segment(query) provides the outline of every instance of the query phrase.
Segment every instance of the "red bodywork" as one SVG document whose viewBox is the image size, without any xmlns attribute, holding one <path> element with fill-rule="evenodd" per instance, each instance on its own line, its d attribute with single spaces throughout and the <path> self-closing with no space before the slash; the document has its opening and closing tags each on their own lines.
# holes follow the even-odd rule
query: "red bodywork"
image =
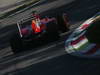
<svg viewBox="0 0 100 75">
<path fill-rule="evenodd" d="M 36 34 L 46 30 L 47 26 L 46 27 L 47 23 L 48 23 L 52 21 L 55 21 L 56 23 L 56 19 L 54 18 L 46 18 L 40 19 L 39 15 L 38 17 L 34 17 L 36 18 L 31 21 L 31 25 L 29 25 L 26 27 L 21 29 L 21 33 L 22 35 L 26 35 L 30 34 L 31 31 L 33 34 Z"/>
</svg>

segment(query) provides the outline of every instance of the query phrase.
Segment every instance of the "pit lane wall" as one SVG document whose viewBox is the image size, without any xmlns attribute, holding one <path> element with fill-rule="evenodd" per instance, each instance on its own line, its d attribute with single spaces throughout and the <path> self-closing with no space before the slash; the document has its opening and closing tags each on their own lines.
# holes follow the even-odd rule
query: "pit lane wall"
<svg viewBox="0 0 100 75">
<path fill-rule="evenodd" d="M 4 1 L 0 0 L 3 2 L 0 2 L 0 3 L 4 3 L 1 5 L 0 6 L 0 19 L 2 19 L 10 15 L 11 15 L 11 14 L 23 9 L 28 6 L 35 3 L 39 2 L 41 0 L 27 0 L 29 1 L 25 0 L 20 0 L 18 3 L 18 0 L 17 1 L 15 0 L 12 1 L 12 0 L 5 1 L 5 0 Z M 10 3 L 10 1 L 11 1 L 11 2 Z"/>
<path fill-rule="evenodd" d="M 2 5 L 0 5 L 0 19 L 2 19 L 8 17 L 10 15 L 17 12 L 17 11 L 23 10 L 24 8 L 27 9 L 39 3 L 47 0 L 29 0 L 27 1 L 27 0 L 20 0 L 18 1 L 18 0 L 17 1 L 16 0 L 13 0 L 13 1 L 12 0 L 9 0 L 7 1 L 9 3 L 6 3 L 6 1 L 5 0 L 3 1 L 3 0 L 1 0 L 2 2 L 1 3 L 3 3 Z M 69 4 L 69 1 L 71 2 L 76 0 L 67 0 Z M 8 1 L 12 1 L 11 3 L 9 2 Z M 56 1 L 56 0 L 53 0 L 53 1 Z M 32 4 L 34 4 L 32 5 Z M 28 7 L 26 8 L 26 7 Z M 49 0 L 48 0 L 49 1 Z M 51 1 L 52 1 L 52 0 Z M 6 3 L 6 4 L 5 3 Z M 17 3 L 17 4 L 16 4 Z M 11 4 L 11 5 L 10 5 Z M 1 11 L 2 11 L 2 12 Z"/>
</svg>

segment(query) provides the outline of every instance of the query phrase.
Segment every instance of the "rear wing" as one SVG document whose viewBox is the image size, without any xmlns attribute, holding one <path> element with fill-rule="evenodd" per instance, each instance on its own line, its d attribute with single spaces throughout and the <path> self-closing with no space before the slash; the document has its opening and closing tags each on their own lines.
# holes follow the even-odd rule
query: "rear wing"
<svg viewBox="0 0 100 75">
<path fill-rule="evenodd" d="M 33 20 L 34 18 L 32 16 L 31 18 L 23 19 L 17 22 L 18 32 L 19 30 L 20 37 L 23 37 L 21 30 L 25 24 L 23 24 Z"/>
<path fill-rule="evenodd" d="M 22 39 L 23 36 L 21 32 L 21 29 L 19 23 L 17 21 L 17 25 L 20 36 Z"/>
</svg>

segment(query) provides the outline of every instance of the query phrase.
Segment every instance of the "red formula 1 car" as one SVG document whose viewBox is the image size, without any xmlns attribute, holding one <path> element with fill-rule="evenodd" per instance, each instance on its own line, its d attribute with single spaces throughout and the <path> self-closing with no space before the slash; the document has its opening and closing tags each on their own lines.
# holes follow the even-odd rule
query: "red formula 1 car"
<svg viewBox="0 0 100 75">
<path fill-rule="evenodd" d="M 11 45 L 11 47 L 14 53 L 15 53 L 25 50 L 29 48 L 37 47 L 43 45 L 45 42 L 45 44 L 52 41 L 59 39 L 60 35 L 59 37 L 59 34 L 65 32 L 69 30 L 69 25 L 68 20 L 66 14 L 59 15 L 56 17 L 49 18 L 49 17 L 42 18 L 37 14 L 33 14 L 33 17 L 31 18 L 27 18 L 29 19 L 22 20 L 18 22 L 17 21 L 17 26 L 18 32 L 15 34 L 14 35 L 11 39 L 10 43 Z"/>
</svg>

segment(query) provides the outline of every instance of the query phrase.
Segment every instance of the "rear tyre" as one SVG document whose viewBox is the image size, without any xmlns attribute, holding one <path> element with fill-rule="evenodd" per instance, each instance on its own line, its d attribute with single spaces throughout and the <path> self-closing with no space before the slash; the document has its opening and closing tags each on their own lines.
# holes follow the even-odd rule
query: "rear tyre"
<svg viewBox="0 0 100 75">
<path fill-rule="evenodd" d="M 16 34 L 11 38 L 10 42 L 12 50 L 15 54 L 21 52 L 23 50 L 23 46 L 20 36 L 17 34 Z"/>
</svg>

